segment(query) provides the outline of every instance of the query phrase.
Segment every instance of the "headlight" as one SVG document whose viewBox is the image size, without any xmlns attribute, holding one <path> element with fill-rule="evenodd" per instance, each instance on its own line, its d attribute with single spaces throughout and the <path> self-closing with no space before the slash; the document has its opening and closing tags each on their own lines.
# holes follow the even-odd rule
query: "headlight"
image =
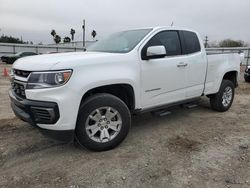
<svg viewBox="0 0 250 188">
<path fill-rule="evenodd" d="M 65 84 L 70 78 L 72 73 L 72 70 L 64 70 L 64 71 L 38 72 L 32 72 L 29 77 L 27 87 L 26 85 L 26 89 L 33 89 L 48 88 L 61 86 Z"/>
</svg>

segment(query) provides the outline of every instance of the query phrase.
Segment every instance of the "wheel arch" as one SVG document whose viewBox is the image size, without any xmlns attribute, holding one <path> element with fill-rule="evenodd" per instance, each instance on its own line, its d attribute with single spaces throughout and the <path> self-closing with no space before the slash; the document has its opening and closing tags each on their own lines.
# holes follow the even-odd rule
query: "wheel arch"
<svg viewBox="0 0 250 188">
<path fill-rule="evenodd" d="M 220 73 L 222 74 L 218 74 L 221 75 L 216 79 L 215 80 L 211 86 L 207 83 L 206 84 L 208 85 L 205 85 L 205 92 L 204 94 L 209 97 L 212 96 L 218 92 L 220 88 L 223 81 L 224 80 L 229 80 L 233 82 L 235 89 L 238 85 L 238 81 L 239 73 L 236 69 L 231 69 L 229 70 L 225 70 L 227 71 Z"/>
<path fill-rule="evenodd" d="M 135 91 L 132 85 L 127 83 L 120 83 L 118 84 L 111 84 L 103 85 L 91 88 L 86 91 L 83 95 L 81 99 L 80 105 L 89 97 L 95 94 L 104 93 L 112 94 L 113 95 L 119 98 L 126 104 L 130 111 L 133 111 L 135 108 Z"/>
<path fill-rule="evenodd" d="M 232 81 L 235 87 L 235 89 L 238 85 L 238 79 L 237 81 L 238 75 L 238 71 L 234 70 L 230 71 L 229 71 L 225 73 L 222 79 L 223 80 L 228 80 Z"/>
</svg>

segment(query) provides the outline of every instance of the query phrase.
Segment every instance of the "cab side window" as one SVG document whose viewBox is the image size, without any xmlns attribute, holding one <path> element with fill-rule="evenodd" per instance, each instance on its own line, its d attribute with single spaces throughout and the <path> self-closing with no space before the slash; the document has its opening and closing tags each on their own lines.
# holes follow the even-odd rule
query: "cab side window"
<svg viewBox="0 0 250 188">
<path fill-rule="evenodd" d="M 146 46 L 148 47 L 151 46 L 155 46 L 162 45 L 166 48 L 167 56 L 170 56 L 181 55 L 182 52 L 181 47 L 179 36 L 177 31 L 162 31 L 151 38 L 149 42 L 148 42 Z"/>
<path fill-rule="evenodd" d="M 194 32 L 186 31 L 182 31 L 183 38 L 184 42 L 184 54 L 189 54 L 201 51 L 200 43 L 198 38 L 196 34 Z"/>
</svg>

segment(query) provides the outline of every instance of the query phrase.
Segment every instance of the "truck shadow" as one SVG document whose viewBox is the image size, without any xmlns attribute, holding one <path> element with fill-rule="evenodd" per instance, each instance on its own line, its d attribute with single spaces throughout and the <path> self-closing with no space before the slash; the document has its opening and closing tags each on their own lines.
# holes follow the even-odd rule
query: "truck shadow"
<svg viewBox="0 0 250 188">
<path fill-rule="evenodd" d="M 0 153 L 0 167 L 8 160 L 15 158 L 19 158 L 28 155 L 44 151 L 50 149 L 52 153 L 54 149 L 69 150 L 79 152 L 79 150 L 81 154 L 92 153 L 87 150 L 76 144 L 68 144 L 55 141 L 48 138 L 42 135 L 37 129 L 18 119 L 14 118 L 13 120 L 6 120 L 5 123 L 0 126 L 0 136 L 3 140 L 2 145 L 3 150 Z M 127 147 L 137 143 L 141 138 L 145 137 L 149 137 L 151 133 L 156 129 L 162 129 L 167 128 L 180 129 L 179 121 L 185 121 L 190 114 L 199 112 L 200 113 L 213 113 L 209 106 L 209 103 L 207 99 L 202 99 L 197 107 L 191 109 L 183 108 L 177 108 L 173 109 L 171 114 L 164 117 L 154 116 L 150 113 L 141 114 L 132 116 L 132 125 L 130 133 L 128 137 L 121 146 L 117 147 Z M 177 139 L 178 143 L 180 142 L 180 139 Z"/>
</svg>

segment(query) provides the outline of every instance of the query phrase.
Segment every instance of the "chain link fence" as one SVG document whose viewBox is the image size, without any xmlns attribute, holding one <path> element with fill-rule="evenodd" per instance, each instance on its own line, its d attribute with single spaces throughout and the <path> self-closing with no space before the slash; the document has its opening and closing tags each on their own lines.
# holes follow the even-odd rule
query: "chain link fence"
<svg viewBox="0 0 250 188">
<path fill-rule="evenodd" d="M 0 57 L 4 55 L 11 55 L 20 52 L 34 52 L 38 54 L 50 53 L 65 52 L 70 52 L 83 51 L 83 48 L 81 47 L 58 46 L 46 45 L 37 45 L 19 44 L 1 43 L 0 44 Z"/>
<path fill-rule="evenodd" d="M 206 48 L 206 50 L 208 54 L 211 53 L 219 53 L 217 54 L 226 53 L 237 53 L 242 55 L 240 56 L 244 56 L 244 61 L 242 63 L 243 66 L 248 66 L 250 62 L 249 63 L 250 59 L 249 61 L 250 55 L 250 47 L 239 47 L 235 48 Z"/>
<path fill-rule="evenodd" d="M 0 57 L 3 55 L 9 55 L 14 54 L 20 52 L 34 52 L 38 54 L 50 53 L 67 52 L 71 52 L 81 51 L 85 50 L 81 47 L 59 46 L 61 45 L 56 46 L 48 45 L 36 45 L 20 44 L 0 43 Z M 236 48 L 206 48 L 207 53 L 219 53 L 217 54 L 224 53 L 235 53 L 244 54 L 244 60 L 241 65 L 249 65 L 250 51 L 250 47 L 238 47 Z"/>
</svg>

